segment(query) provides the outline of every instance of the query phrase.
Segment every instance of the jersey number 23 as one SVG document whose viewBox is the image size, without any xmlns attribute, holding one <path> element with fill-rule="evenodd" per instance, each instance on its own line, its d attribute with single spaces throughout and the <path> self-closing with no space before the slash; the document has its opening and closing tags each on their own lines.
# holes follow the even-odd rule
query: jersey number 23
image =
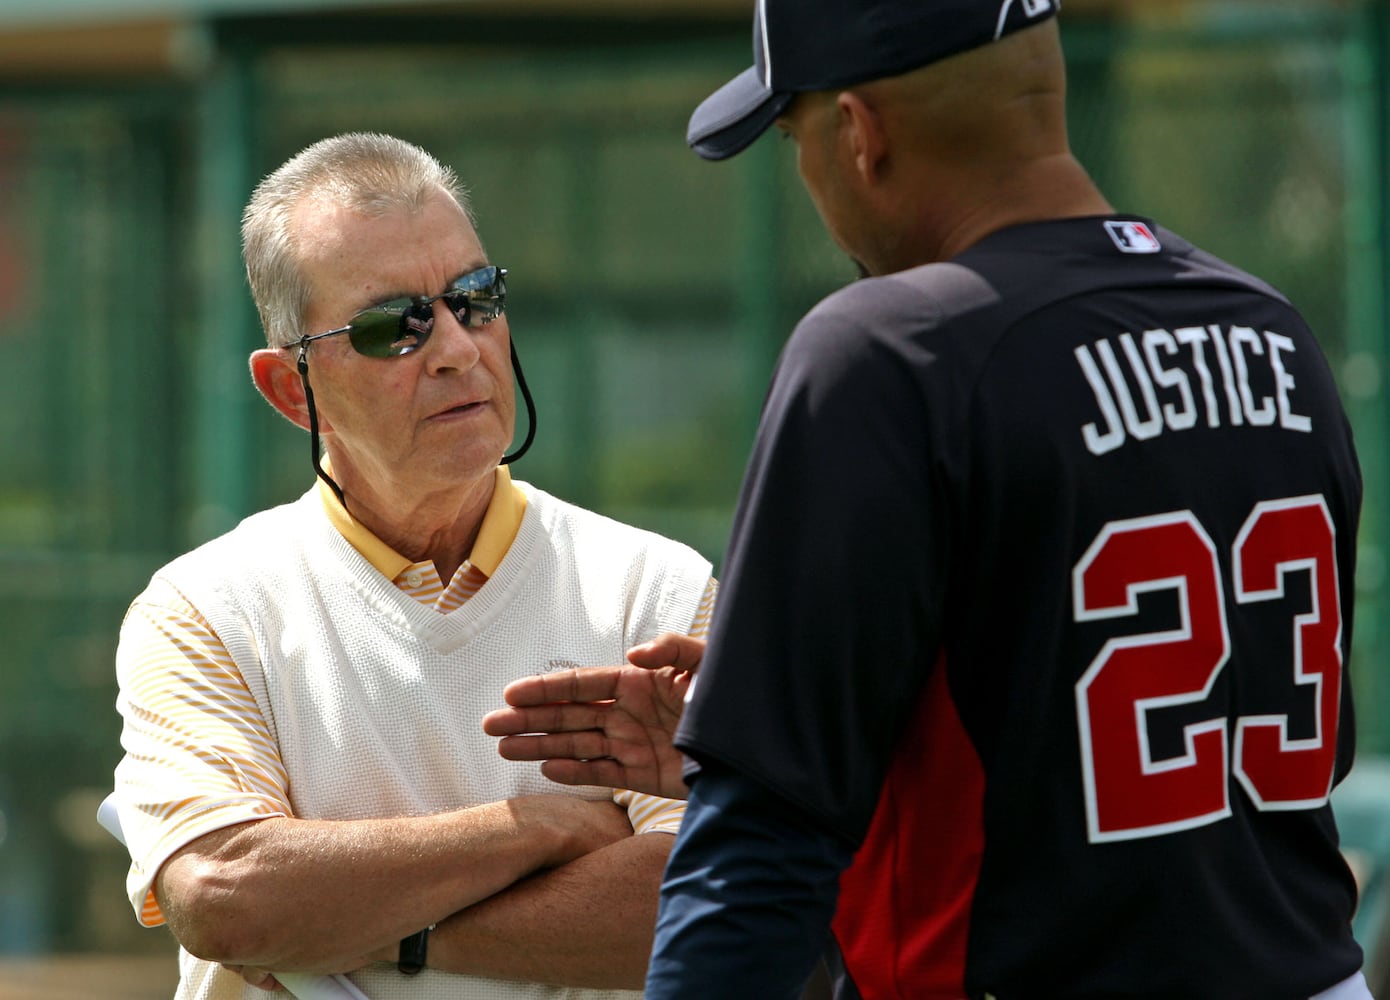
<svg viewBox="0 0 1390 1000">
<path fill-rule="evenodd" d="M 1293 663 L 1278 666 L 1288 678 L 1290 698 L 1312 699 L 1315 722 L 1313 736 L 1292 739 L 1286 713 L 1213 718 L 1183 726 L 1181 754 L 1156 760 L 1149 745 L 1150 711 L 1206 700 L 1230 656 L 1231 646 L 1222 576 L 1214 543 L 1189 510 L 1107 523 L 1072 570 L 1074 618 L 1079 622 L 1137 615 L 1139 594 L 1175 590 L 1180 616 L 1177 628 L 1109 639 L 1074 686 L 1089 836 L 1092 843 L 1162 835 L 1215 822 L 1230 815 L 1230 771 L 1259 810 L 1315 809 L 1329 799 L 1335 768 L 1342 674 L 1342 624 L 1333 523 L 1322 495 L 1259 502 L 1248 516 L 1232 547 L 1232 591 L 1237 606 L 1283 598 L 1287 576 L 1307 572 L 1312 609 L 1291 612 Z"/>
</svg>

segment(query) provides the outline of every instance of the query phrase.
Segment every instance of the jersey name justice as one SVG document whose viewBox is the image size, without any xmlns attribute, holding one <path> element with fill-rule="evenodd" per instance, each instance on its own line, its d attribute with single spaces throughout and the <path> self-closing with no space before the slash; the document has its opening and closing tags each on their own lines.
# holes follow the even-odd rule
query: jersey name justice
<svg viewBox="0 0 1390 1000">
<path fill-rule="evenodd" d="M 1306 434 L 1312 431 L 1311 419 L 1295 412 L 1291 395 L 1296 385 L 1285 359 L 1296 352 L 1293 340 L 1280 334 L 1246 327 L 1212 325 L 1147 330 L 1137 338 L 1128 331 L 1117 336 L 1118 352 L 1110 337 L 1076 348 L 1074 354 L 1099 406 L 1100 419 L 1080 427 L 1087 450 L 1098 456 L 1118 448 L 1129 440 L 1149 440 L 1166 431 L 1190 430 L 1203 417 L 1207 426 L 1277 426 Z"/>
</svg>

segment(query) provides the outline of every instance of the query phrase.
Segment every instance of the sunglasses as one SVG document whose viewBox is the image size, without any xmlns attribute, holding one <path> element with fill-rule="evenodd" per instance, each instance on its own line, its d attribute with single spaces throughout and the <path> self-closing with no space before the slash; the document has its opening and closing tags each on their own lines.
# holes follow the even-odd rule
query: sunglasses
<svg viewBox="0 0 1390 1000">
<path fill-rule="evenodd" d="M 434 321 L 433 303 L 442 300 L 456 321 L 465 328 L 478 329 L 491 323 L 504 311 L 506 269 L 490 265 L 458 277 L 441 295 L 395 299 L 366 309 L 354 316 L 347 325 L 318 334 L 302 337 L 298 343 L 302 359 L 309 344 L 321 339 L 346 333 L 353 348 L 358 354 L 374 358 L 400 357 L 423 347 L 433 331 Z"/>
</svg>

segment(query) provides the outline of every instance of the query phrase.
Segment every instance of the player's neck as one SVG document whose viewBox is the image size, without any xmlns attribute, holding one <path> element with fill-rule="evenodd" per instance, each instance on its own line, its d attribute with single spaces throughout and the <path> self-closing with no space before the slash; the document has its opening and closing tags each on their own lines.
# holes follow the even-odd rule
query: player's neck
<svg viewBox="0 0 1390 1000">
<path fill-rule="evenodd" d="M 964 177 L 954 192 L 924 191 L 921 203 L 904 217 L 916 221 L 901 227 L 898 240 L 885 245 L 883 259 L 872 263 L 874 273 L 884 273 L 951 259 L 993 233 L 1017 224 L 1110 214 L 1114 209 L 1083 168 L 1069 153 L 1033 160 L 1024 167 L 1012 169 L 1007 177 Z"/>
</svg>

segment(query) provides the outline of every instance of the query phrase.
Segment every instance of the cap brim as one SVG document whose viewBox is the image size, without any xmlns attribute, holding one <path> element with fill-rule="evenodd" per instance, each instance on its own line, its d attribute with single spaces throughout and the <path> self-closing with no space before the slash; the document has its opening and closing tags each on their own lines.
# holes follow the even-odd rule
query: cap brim
<svg viewBox="0 0 1390 1000">
<path fill-rule="evenodd" d="M 698 155 L 708 160 L 721 160 L 732 156 L 746 148 L 764 132 L 782 113 L 795 94 L 789 92 L 777 93 L 764 87 L 756 69 L 750 68 L 730 81 L 700 104 L 691 117 L 687 134 L 687 142 Z"/>
</svg>

